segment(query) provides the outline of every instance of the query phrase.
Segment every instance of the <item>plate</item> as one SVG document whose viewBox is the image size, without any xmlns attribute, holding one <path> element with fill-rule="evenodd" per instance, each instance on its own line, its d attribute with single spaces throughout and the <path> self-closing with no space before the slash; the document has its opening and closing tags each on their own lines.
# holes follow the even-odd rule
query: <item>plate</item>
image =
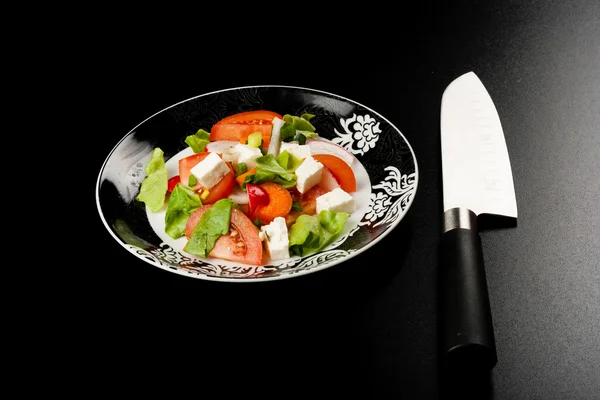
<svg viewBox="0 0 600 400">
<path fill-rule="evenodd" d="M 150 265 L 184 276 L 198 279 L 233 282 L 251 282 L 286 279 L 320 271 L 347 261 L 359 254 L 372 248 L 399 224 L 410 208 L 418 186 L 418 167 L 413 149 L 401 131 L 381 114 L 353 100 L 334 94 L 309 88 L 289 86 L 263 85 L 229 88 L 196 96 L 170 106 L 139 123 L 116 144 L 101 166 L 96 185 L 96 202 L 100 217 L 111 236 L 127 251 Z M 175 240 L 164 233 L 164 214 L 148 212 L 144 204 L 135 199 L 145 175 L 145 167 L 154 148 L 159 147 L 163 150 L 169 177 L 177 174 L 177 160 L 190 151 L 184 139 L 200 129 L 209 131 L 213 124 L 225 117 L 240 112 L 258 109 L 272 110 L 281 114 L 302 115 L 306 113 L 315 115 L 311 121 L 320 137 L 328 140 L 342 147 L 354 157 L 352 168 L 357 178 L 356 208 L 335 240 L 320 252 L 271 262 L 261 266 L 243 264 L 214 258 L 203 259 L 184 252 L 185 237 Z"/>
</svg>

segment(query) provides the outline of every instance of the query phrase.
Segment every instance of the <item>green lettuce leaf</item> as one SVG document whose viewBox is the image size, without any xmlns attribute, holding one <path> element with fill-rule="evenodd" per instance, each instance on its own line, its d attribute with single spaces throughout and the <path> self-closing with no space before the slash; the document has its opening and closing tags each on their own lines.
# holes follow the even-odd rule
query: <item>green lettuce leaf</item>
<svg viewBox="0 0 600 400">
<path fill-rule="evenodd" d="M 208 257 L 208 255 L 213 248 L 218 238 L 229 233 L 231 217 L 231 212 L 233 205 L 233 199 L 225 198 L 216 202 L 203 213 L 190 238 L 184 247 L 185 252 L 202 257 Z"/>
<path fill-rule="evenodd" d="M 298 217 L 295 223 L 291 226 L 289 234 L 289 245 L 290 253 L 294 255 L 301 256 L 320 251 L 332 242 L 335 237 L 343 230 L 346 221 L 351 214 L 344 212 L 334 212 L 327 210 L 323 210 L 316 216 L 308 215 L 304 214 Z"/>
<path fill-rule="evenodd" d="M 294 116 L 286 113 L 283 117 L 284 123 L 281 128 L 280 131 L 281 140 L 287 142 L 296 140 L 301 144 L 305 143 L 307 139 L 320 136 L 316 133 L 316 129 L 313 124 L 309 121 L 315 115 L 306 113 L 301 116 Z"/>
<path fill-rule="evenodd" d="M 290 153 L 286 150 L 282 151 L 276 158 L 277 163 L 289 172 L 294 172 L 302 164 L 303 160 L 297 157 Z"/>
<path fill-rule="evenodd" d="M 276 159 L 271 153 L 257 158 L 255 160 L 257 171 L 254 175 L 252 182 L 258 184 L 266 182 L 275 182 L 286 188 L 290 188 L 296 184 L 296 176 L 293 171 L 289 171 L 280 164 L 278 160 L 282 155 L 280 154 Z M 282 153 L 288 153 L 286 150 L 285 152 Z"/>
<path fill-rule="evenodd" d="M 175 239 L 179 238 L 185 234 L 185 229 L 188 218 L 193 211 L 202 206 L 202 203 L 199 195 L 191 188 L 180 183 L 178 183 L 174 188 L 170 195 L 165 217 L 165 232 L 170 236 Z"/>
<path fill-rule="evenodd" d="M 164 159 L 164 152 L 158 147 L 152 150 L 151 158 L 145 166 L 146 177 L 142 182 L 139 193 L 136 198 L 137 200 L 145 203 L 152 212 L 156 212 L 162 208 L 165 202 L 168 185 L 168 178 L 167 171 Z"/>
<path fill-rule="evenodd" d="M 195 153 L 199 153 L 204 152 L 206 145 L 211 142 L 209 141 L 210 133 L 200 128 L 194 135 L 188 135 L 185 140 L 185 142 Z"/>
</svg>

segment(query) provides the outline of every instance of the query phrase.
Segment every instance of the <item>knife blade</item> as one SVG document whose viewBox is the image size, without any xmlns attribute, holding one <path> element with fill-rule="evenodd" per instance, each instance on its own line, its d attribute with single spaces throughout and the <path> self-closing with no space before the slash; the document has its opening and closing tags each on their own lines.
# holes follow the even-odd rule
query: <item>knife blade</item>
<svg viewBox="0 0 600 400">
<path fill-rule="evenodd" d="M 470 368 L 491 370 L 498 362 L 481 240 L 478 228 L 478 218 L 482 213 L 517 219 L 517 205 L 509 156 L 501 123 L 495 106 L 488 92 L 476 74 L 471 71 L 460 76 L 449 84 L 442 95 L 440 119 L 443 195 L 443 231 L 441 241 L 440 267 L 441 347 L 444 365 L 453 367 L 466 366 Z"/>
</svg>

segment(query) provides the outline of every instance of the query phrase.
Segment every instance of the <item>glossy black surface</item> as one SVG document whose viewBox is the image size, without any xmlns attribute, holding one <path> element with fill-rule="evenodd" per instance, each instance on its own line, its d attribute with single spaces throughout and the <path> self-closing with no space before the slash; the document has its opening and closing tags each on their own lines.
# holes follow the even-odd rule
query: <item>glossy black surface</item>
<svg viewBox="0 0 600 400">
<path fill-rule="evenodd" d="M 378 258 L 367 251 L 340 272 L 334 268 L 298 279 L 249 286 L 190 280 L 151 267 L 124 251 L 105 230 L 96 212 L 91 179 L 87 191 L 93 239 L 83 240 L 84 252 L 75 265 L 80 268 L 85 256 L 95 260 L 69 287 L 84 311 L 74 313 L 75 336 L 88 339 L 70 362 L 89 393 L 117 393 L 119 387 L 140 394 L 187 389 L 199 396 L 212 392 L 283 398 L 317 398 L 427 399 L 448 398 L 449 389 L 439 373 L 437 296 L 438 254 L 442 221 L 439 116 L 441 95 L 447 84 L 465 72 L 474 71 L 486 86 L 500 114 L 511 159 L 519 214 L 517 226 L 493 225 L 481 233 L 498 359 L 486 387 L 484 376 L 460 386 L 461 377 L 453 376 L 454 390 L 480 390 L 478 399 L 597 399 L 600 392 L 600 174 L 600 4 L 596 0 L 562 1 L 494 2 L 468 1 L 421 5 L 414 11 L 369 7 L 357 9 L 353 19 L 319 17 L 311 29 L 290 32 L 289 38 L 256 29 L 250 37 L 241 28 L 223 36 L 223 25 L 206 18 L 191 35 L 173 29 L 168 39 L 156 25 L 139 21 L 110 27 L 115 38 L 90 43 L 96 72 L 84 76 L 94 90 L 86 86 L 87 127 L 94 131 L 94 158 L 85 163 L 94 178 L 113 145 L 139 122 L 170 105 L 205 92 L 251 84 L 281 84 L 311 87 L 345 96 L 382 113 L 407 136 L 419 161 L 420 185 L 404 224 L 383 240 Z M 273 43 L 244 61 L 232 56 L 233 43 L 258 42 Z M 372 278 L 365 278 L 365 270 L 378 269 Z"/>
</svg>

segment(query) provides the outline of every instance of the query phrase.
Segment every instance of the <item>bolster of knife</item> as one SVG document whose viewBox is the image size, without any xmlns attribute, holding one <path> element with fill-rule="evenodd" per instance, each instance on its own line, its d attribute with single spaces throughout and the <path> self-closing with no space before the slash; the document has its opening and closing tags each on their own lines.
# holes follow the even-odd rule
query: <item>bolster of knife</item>
<svg viewBox="0 0 600 400">
<path fill-rule="evenodd" d="M 446 215 L 445 230 L 441 240 L 440 291 L 441 340 L 443 363 L 450 368 L 466 367 L 470 369 L 491 370 L 497 363 L 495 340 L 480 236 L 476 224 L 476 218 L 471 218 L 469 223 L 449 223 Z"/>
</svg>

